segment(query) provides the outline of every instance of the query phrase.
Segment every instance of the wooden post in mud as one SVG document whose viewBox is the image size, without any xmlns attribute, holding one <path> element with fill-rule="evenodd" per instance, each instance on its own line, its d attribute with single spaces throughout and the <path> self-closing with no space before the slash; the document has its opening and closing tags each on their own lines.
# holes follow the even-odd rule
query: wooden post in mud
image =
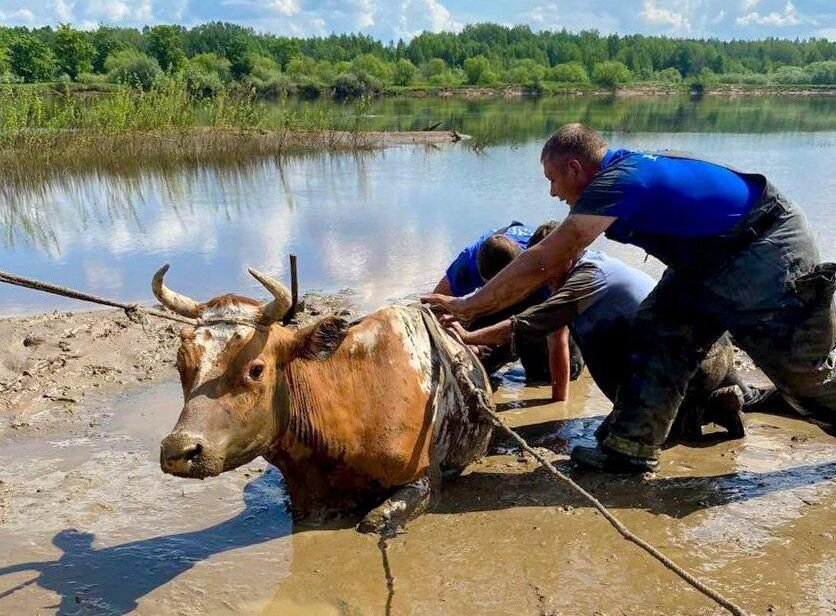
<svg viewBox="0 0 836 616">
<path fill-rule="evenodd" d="M 289 255 L 291 279 L 291 285 L 292 303 L 290 308 L 283 319 L 283 324 L 288 324 L 296 314 L 298 306 L 298 285 L 297 262 L 297 257 L 293 254 Z"/>
</svg>

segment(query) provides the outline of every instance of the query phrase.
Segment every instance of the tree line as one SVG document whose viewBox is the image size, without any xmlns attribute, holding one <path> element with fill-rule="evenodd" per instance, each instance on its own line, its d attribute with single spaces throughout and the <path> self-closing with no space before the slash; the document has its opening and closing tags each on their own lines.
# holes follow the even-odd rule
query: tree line
<svg viewBox="0 0 836 616">
<path fill-rule="evenodd" d="M 772 38 L 757 41 L 675 39 L 659 36 L 600 34 L 596 31 L 570 32 L 535 32 L 526 26 L 508 27 L 489 23 L 470 25 L 457 33 L 424 33 L 410 40 L 384 43 L 362 34 L 343 34 L 324 37 L 294 38 L 264 34 L 233 23 L 213 22 L 189 28 L 171 24 L 138 29 L 101 26 L 92 31 L 78 30 L 67 24 L 30 29 L 24 27 L 0 28 L 0 83 L 39 82 L 120 83 L 147 89 L 165 79 L 179 79 L 195 95 L 210 96 L 228 89 L 242 88 L 262 96 L 278 96 L 291 93 L 312 97 L 328 91 L 338 98 L 378 93 L 387 88 L 516 85 L 546 90 L 554 84 L 617 86 L 632 82 L 687 83 L 703 86 L 715 83 L 836 85 L 836 43 L 823 39 L 791 40 Z"/>
</svg>

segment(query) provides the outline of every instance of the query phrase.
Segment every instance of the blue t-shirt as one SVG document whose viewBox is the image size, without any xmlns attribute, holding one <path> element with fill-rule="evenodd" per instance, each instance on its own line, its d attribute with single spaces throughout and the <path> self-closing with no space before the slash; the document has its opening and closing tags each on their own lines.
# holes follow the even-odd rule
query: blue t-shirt
<svg viewBox="0 0 836 616">
<path fill-rule="evenodd" d="M 763 183 L 759 176 L 739 174 L 724 166 L 706 161 L 619 149 L 606 152 L 599 171 L 582 193 L 572 210 L 572 214 L 587 214 L 616 217 L 621 237 L 633 232 L 688 238 L 718 235 L 730 229 L 746 215 L 761 195 Z"/>
<path fill-rule="evenodd" d="M 479 249 L 489 237 L 499 232 L 506 237 L 516 242 L 522 250 L 527 249 L 534 230 L 515 220 L 510 225 L 485 232 L 473 243 L 462 250 L 458 256 L 447 269 L 446 276 L 450 284 L 453 296 L 460 297 L 471 293 L 485 284 L 478 271 L 477 256 Z"/>
</svg>

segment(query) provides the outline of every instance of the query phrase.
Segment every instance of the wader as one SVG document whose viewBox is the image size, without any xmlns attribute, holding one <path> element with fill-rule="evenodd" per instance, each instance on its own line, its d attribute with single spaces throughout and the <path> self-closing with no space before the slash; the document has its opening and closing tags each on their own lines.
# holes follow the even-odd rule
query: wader
<svg viewBox="0 0 836 616">
<path fill-rule="evenodd" d="M 832 427 L 836 413 L 836 313 L 832 299 L 836 282 L 836 263 L 822 263 L 804 214 L 761 175 L 734 172 L 762 182 L 762 196 L 740 223 L 722 235 L 703 238 L 682 238 L 633 232 L 628 225 L 617 219 L 605 234 L 612 240 L 637 245 L 669 266 L 658 285 L 640 306 L 632 327 L 627 373 L 619 388 L 610 431 L 603 444 L 606 448 L 632 456 L 657 459 L 690 380 L 711 346 L 727 330 L 774 383 L 786 400 L 802 414 L 812 414 Z M 661 151 L 668 157 L 698 158 Z"/>
</svg>

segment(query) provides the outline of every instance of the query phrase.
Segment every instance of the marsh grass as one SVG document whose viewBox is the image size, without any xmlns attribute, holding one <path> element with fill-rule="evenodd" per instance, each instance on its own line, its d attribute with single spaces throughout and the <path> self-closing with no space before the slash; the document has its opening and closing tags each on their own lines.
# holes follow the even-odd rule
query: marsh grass
<svg viewBox="0 0 836 616">
<path fill-rule="evenodd" d="M 315 109 L 270 111 L 253 97 L 222 93 L 212 98 L 197 98 L 190 95 L 183 84 L 175 80 L 167 80 L 146 92 L 123 88 L 104 95 L 83 96 L 69 92 L 56 96 L 40 90 L 0 87 L 0 171 L 7 183 L 18 178 L 47 178 L 57 173 L 92 169 L 117 170 L 132 166 L 240 160 L 289 152 L 369 148 L 372 144 L 351 125 L 340 126 L 340 120 L 325 110 Z"/>
</svg>

